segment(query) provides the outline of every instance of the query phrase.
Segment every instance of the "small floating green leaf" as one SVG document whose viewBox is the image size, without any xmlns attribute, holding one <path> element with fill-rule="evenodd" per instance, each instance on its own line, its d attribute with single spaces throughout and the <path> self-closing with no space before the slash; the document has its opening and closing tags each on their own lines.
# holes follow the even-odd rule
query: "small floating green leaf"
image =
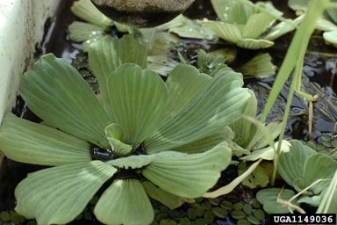
<svg viewBox="0 0 337 225">
<path fill-rule="evenodd" d="M 290 212 L 287 206 L 281 204 L 277 202 L 277 198 L 281 192 L 280 198 L 283 200 L 287 201 L 292 198 L 295 194 L 295 192 L 291 190 L 287 189 L 275 188 L 267 188 L 269 189 L 265 189 L 258 191 L 256 196 L 258 200 L 263 206 L 264 211 L 270 214 L 273 214 L 277 213 L 281 214 L 285 214 Z M 297 205 L 296 199 L 291 203 Z"/>
<path fill-rule="evenodd" d="M 152 206 L 146 193 L 143 187 L 139 181 L 134 179 L 129 179 L 127 180 L 114 180 L 113 184 L 103 193 L 95 208 L 94 212 L 99 221 L 106 224 L 111 224 L 112 220 L 114 224 L 150 224 L 154 218 L 154 214 Z M 130 212 L 132 212 L 132 216 L 130 216 Z"/>
</svg>

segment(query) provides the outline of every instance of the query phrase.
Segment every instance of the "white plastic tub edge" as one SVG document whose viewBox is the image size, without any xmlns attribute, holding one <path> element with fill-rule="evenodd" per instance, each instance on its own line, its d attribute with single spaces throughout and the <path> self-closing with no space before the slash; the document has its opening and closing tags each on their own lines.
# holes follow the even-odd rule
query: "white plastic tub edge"
<svg viewBox="0 0 337 225">
<path fill-rule="evenodd" d="M 1 0 L 0 3 L 0 126 L 6 112 L 10 111 L 15 104 L 21 76 L 28 66 L 33 60 L 36 44 L 40 44 L 44 34 L 44 25 L 46 20 L 54 15 L 61 0 Z M 0 150 L 0 170 L 3 157 Z"/>
</svg>

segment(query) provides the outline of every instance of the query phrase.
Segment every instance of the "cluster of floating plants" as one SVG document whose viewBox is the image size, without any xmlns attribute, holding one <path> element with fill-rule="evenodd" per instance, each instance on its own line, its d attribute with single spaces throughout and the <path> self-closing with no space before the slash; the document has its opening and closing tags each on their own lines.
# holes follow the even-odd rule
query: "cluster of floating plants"
<svg viewBox="0 0 337 225">
<path fill-rule="evenodd" d="M 41 119 L 41 123 L 30 122 L 8 112 L 0 129 L 0 149 L 8 158 L 18 162 L 46 166 L 39 171 L 30 174 L 18 184 L 14 192 L 17 200 L 16 212 L 0 212 L 0 224 L 23 223 L 24 217 L 38 224 L 64 224 L 83 219 L 108 224 L 214 224 L 219 220 L 232 220 L 238 224 L 261 224 L 267 221 L 266 214 L 275 213 L 305 212 L 301 204 L 314 206 L 318 213 L 337 212 L 337 184 L 336 139 L 334 134 L 322 136 L 323 147 L 309 146 L 297 140 L 284 140 L 284 132 L 289 110 L 285 109 L 285 120 L 265 123 L 266 117 L 281 88 L 294 68 L 295 74 L 290 94 L 297 93 L 312 102 L 316 98 L 300 91 L 300 81 L 305 50 L 299 40 L 309 41 L 311 32 L 316 29 L 324 30 L 324 39 L 334 45 L 335 25 L 327 21 L 330 16 L 334 21 L 336 13 L 332 7 L 324 18 L 319 17 L 331 2 L 324 0 L 317 13 L 313 8 L 318 7 L 318 1 L 312 0 L 312 5 L 300 5 L 295 1 L 289 1 L 289 6 L 301 15 L 293 20 L 284 18 L 282 13 L 270 3 L 265 2 L 253 3 L 247 0 L 210 0 L 219 20 L 193 20 L 181 15 L 168 23 L 149 29 L 139 29 L 116 22 L 105 16 L 88 0 L 74 1 L 71 11 L 83 21 L 74 21 L 69 27 L 69 38 L 73 41 L 82 43 L 80 52 L 71 64 L 51 54 L 44 55 L 23 75 L 20 87 L 20 94 L 31 111 Z M 243 78 L 251 76 L 260 78 L 275 74 L 276 68 L 269 53 L 261 53 L 241 64 L 230 65 L 236 58 L 236 47 L 252 50 L 269 48 L 274 45 L 274 40 L 298 27 L 288 54 L 282 66 L 264 112 L 258 116 L 258 102 L 253 91 L 243 87 Z M 209 52 L 199 49 L 196 61 L 191 61 L 180 52 L 177 42 L 181 38 L 191 38 L 232 44 Z M 236 197 L 239 188 L 250 190 L 255 197 L 245 199 Z M 220 178 L 224 179 L 230 165 L 235 171 L 235 178 L 223 183 Z M 290 188 L 274 187 L 277 174 Z"/>
</svg>

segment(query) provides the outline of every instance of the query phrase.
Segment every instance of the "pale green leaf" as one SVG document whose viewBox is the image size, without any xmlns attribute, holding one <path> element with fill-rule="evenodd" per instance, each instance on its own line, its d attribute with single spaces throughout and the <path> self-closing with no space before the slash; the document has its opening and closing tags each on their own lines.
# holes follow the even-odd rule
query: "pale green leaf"
<svg viewBox="0 0 337 225">
<path fill-rule="evenodd" d="M 72 67 L 69 63 L 62 59 L 57 58 L 51 54 L 47 54 L 39 59 L 33 66 L 33 69 L 26 72 L 21 80 L 20 93 L 30 109 L 37 115 L 44 120 L 47 124 L 59 129 L 76 137 L 90 142 L 103 147 L 108 147 L 109 144 L 105 137 L 104 130 L 107 125 L 110 124 L 107 114 L 91 89 L 89 85 L 82 77 L 76 69 Z"/>
<path fill-rule="evenodd" d="M 86 142 L 69 135 L 58 130 L 57 129 L 42 125 L 18 118 L 10 113 L 6 115 L 0 128 L 0 150 L 10 159 L 20 162 L 40 165 L 53 166 L 73 163 L 82 162 L 88 162 L 91 160 L 90 151 L 90 145 Z"/>
<path fill-rule="evenodd" d="M 166 30 L 170 30 L 168 29 L 175 27 L 179 27 L 183 25 L 186 21 L 187 20 L 189 19 L 182 14 L 181 14 L 179 15 L 173 19 L 166 23 L 162 24 L 158 26 L 156 26 L 156 30 L 162 31 Z"/>
<path fill-rule="evenodd" d="M 155 156 L 156 155 L 131 155 L 131 156 L 119 158 L 114 160 L 108 161 L 107 164 L 120 168 L 129 169 L 135 169 L 144 167 L 148 165 L 154 160 Z"/>
<path fill-rule="evenodd" d="M 252 137 L 256 131 L 256 127 L 249 121 L 245 118 L 240 118 L 240 119 L 230 125 L 231 128 L 235 134 L 235 138 L 234 141 L 239 145 L 243 147 L 246 147 L 249 143 L 251 141 Z M 253 91 L 250 90 L 249 93 L 250 93 L 250 97 L 248 102 L 243 112 L 244 115 L 255 118 L 257 113 L 257 100 Z"/>
<path fill-rule="evenodd" d="M 252 164 L 244 173 L 237 177 L 228 184 L 222 187 L 212 191 L 204 194 L 203 197 L 208 198 L 216 198 L 220 196 L 225 195 L 232 192 L 235 188 L 255 170 L 260 163 L 261 163 L 262 159 L 260 159 Z"/>
<path fill-rule="evenodd" d="M 71 164 L 45 169 L 31 174 L 18 185 L 15 191 L 15 195 L 18 203 L 15 209 L 18 213 L 30 219 L 35 218 L 39 224 L 65 224 L 75 219 L 84 209 L 90 200 L 99 189 L 116 171 L 113 167 L 106 165 L 99 161 L 91 161 L 93 162 Z"/>
<path fill-rule="evenodd" d="M 109 80 L 109 94 L 110 104 L 116 121 L 124 130 L 123 142 L 132 145 L 136 147 L 144 141 L 144 139 L 151 135 L 163 118 L 165 112 L 167 101 L 167 91 L 165 83 L 158 74 L 150 70 L 144 70 L 138 65 L 128 63 L 121 66 L 116 70 L 114 71 Z"/>
<path fill-rule="evenodd" d="M 115 138 L 119 140 L 121 140 L 123 138 L 124 132 L 123 128 L 119 125 L 115 123 L 113 123 L 109 125 L 105 128 L 105 131 L 106 137 L 111 138 Z"/>
<path fill-rule="evenodd" d="M 167 32 L 155 32 L 153 39 L 154 40 L 150 43 L 151 45 L 149 50 L 148 48 L 148 54 L 147 61 L 148 65 L 147 68 L 152 70 L 156 72 L 162 76 L 166 76 L 180 63 L 173 58 L 175 58 L 173 52 L 175 43 L 180 41 L 178 40 L 180 40 L 177 36 Z"/>
<path fill-rule="evenodd" d="M 337 171 L 337 162 L 334 160 L 329 156 L 325 154 L 319 153 L 311 155 L 306 159 L 304 166 L 303 171 L 303 179 L 306 185 L 307 186 L 312 185 L 311 184 L 320 179 L 324 179 L 324 181 L 318 183 L 310 189 L 315 193 L 313 194 L 318 194 L 322 192 L 323 189 L 327 188 L 336 171 Z M 318 166 L 312 166 L 314 165 L 320 165 Z"/>
<path fill-rule="evenodd" d="M 304 196 L 300 198 L 299 197 L 298 203 L 305 203 L 311 205 L 315 207 L 318 207 L 322 199 L 321 196 L 313 195 L 315 196 Z"/>
<path fill-rule="evenodd" d="M 147 51 L 145 46 L 138 42 L 136 38 L 132 35 L 125 35 L 120 39 L 116 42 L 115 46 L 118 56 L 121 60 L 121 63 L 134 63 L 138 65 L 142 68 L 147 68 Z"/>
<path fill-rule="evenodd" d="M 326 10 L 328 14 L 335 24 L 337 21 L 337 9 L 335 8 L 327 8 L 327 10 Z M 336 2 L 335 0 L 334 2 Z"/>
<path fill-rule="evenodd" d="M 321 17 L 320 19 L 319 17 L 316 23 L 316 29 L 324 31 L 332 31 L 337 29 L 337 26 L 332 22 L 326 19 Z"/>
<path fill-rule="evenodd" d="M 271 25 L 274 20 L 274 18 L 269 15 L 265 13 L 259 13 L 251 16 L 249 18 L 243 30 L 242 35 L 243 38 L 248 38 L 255 39 L 261 36 Z"/>
<path fill-rule="evenodd" d="M 140 181 L 132 179 L 126 180 L 115 180 L 111 186 L 105 191 L 99 200 L 94 210 L 95 215 L 99 221 L 105 224 L 117 225 L 121 224 L 134 225 L 139 225 L 150 224 L 154 218 L 154 214 L 152 206 L 146 193 Z"/>
<path fill-rule="evenodd" d="M 265 189 L 258 191 L 256 197 L 258 201 L 262 204 L 263 204 L 263 208 L 267 213 L 272 214 L 286 214 L 290 212 L 286 205 L 281 205 L 281 204 L 277 202 L 277 198 L 281 191 L 280 199 L 287 201 L 292 198 L 295 194 L 295 192 L 291 190 L 287 189 L 273 188 L 267 188 L 269 189 Z M 291 202 L 296 205 L 298 205 L 296 201 Z"/>
<path fill-rule="evenodd" d="M 162 76 L 167 76 L 175 67 L 179 65 L 179 62 L 178 62 L 171 58 L 167 55 L 149 55 L 147 58 L 148 68 L 156 72 Z"/>
<path fill-rule="evenodd" d="M 233 24 L 246 24 L 251 16 L 259 12 L 258 11 L 254 6 L 253 3 L 247 0 L 238 0 L 231 6 L 229 16 L 229 22 Z"/>
<path fill-rule="evenodd" d="M 257 2 L 253 5 L 259 10 L 257 11 L 265 13 L 269 15 L 275 19 L 282 21 L 285 18 L 282 18 L 283 12 L 276 8 L 275 7 L 271 1 L 266 1 L 264 2 L 261 1 Z"/>
<path fill-rule="evenodd" d="M 297 28 L 298 24 L 303 20 L 304 16 L 300 16 L 293 20 L 289 19 L 287 19 L 279 23 L 271 28 L 271 29 L 264 37 L 264 39 L 272 41 L 287 33 L 292 31 Z"/>
<path fill-rule="evenodd" d="M 326 32 L 324 32 L 323 35 L 324 40 L 336 47 L 337 47 L 337 29 L 332 31 Z"/>
<path fill-rule="evenodd" d="M 274 45 L 274 42 L 268 40 L 262 39 L 254 39 L 244 38 L 237 41 L 237 46 L 242 47 L 240 48 L 253 49 L 263 49 L 268 48 Z"/>
<path fill-rule="evenodd" d="M 221 144 L 206 152 L 197 154 L 187 154 L 170 151 L 163 152 L 156 154 L 153 162 L 146 167 L 142 172 L 145 177 L 162 189 L 178 196 L 188 198 L 194 198 L 202 196 L 206 191 L 215 185 L 220 176 L 222 170 L 223 170 L 230 164 L 231 158 L 231 150 L 223 144 Z"/>
<path fill-rule="evenodd" d="M 192 153 L 202 153 L 225 141 L 230 141 L 234 139 L 234 133 L 229 127 L 225 127 L 215 132 L 204 138 L 198 140 L 191 143 L 187 143 L 183 145 L 176 148 L 173 148 L 172 150 L 191 154 Z"/>
<path fill-rule="evenodd" d="M 144 181 L 146 182 L 142 182 L 142 184 L 145 189 L 145 190 L 150 197 L 160 202 L 171 209 L 174 209 L 180 206 L 185 202 L 183 198 L 179 197 L 161 189 L 152 183 L 148 181 Z"/>
<path fill-rule="evenodd" d="M 296 140 L 292 140 L 290 141 L 291 145 L 291 150 L 289 153 L 285 154 L 281 154 L 279 158 L 278 171 L 278 172 L 285 182 L 291 186 L 295 185 L 294 184 L 295 179 L 304 177 L 303 176 L 304 168 L 304 164 L 307 158 L 311 155 L 316 154 L 316 151 Z M 302 188 L 304 188 L 303 185 Z"/>
<path fill-rule="evenodd" d="M 242 76 L 227 68 L 218 71 L 214 77 L 191 103 L 177 114 L 165 119 L 160 128 L 156 131 L 152 137 L 146 140 L 145 145 L 148 152 L 153 153 L 172 149 L 178 147 L 187 143 L 191 143 L 204 138 L 234 122 L 239 119 L 250 96 L 247 89 L 242 88 Z"/>
<path fill-rule="evenodd" d="M 210 81 L 211 77 L 205 74 L 200 73 L 195 67 L 181 64 L 174 69 L 172 71 L 169 75 L 166 83 L 168 91 L 168 97 L 169 95 L 166 112 L 166 117 L 177 113 L 187 106 L 191 101 L 197 97 L 197 96 L 205 87 Z"/>
<path fill-rule="evenodd" d="M 225 0 L 227 1 L 221 0 L 211 0 L 212 6 L 220 20 L 224 22 L 230 22 L 229 19 L 229 15 L 231 7 L 238 1 L 236 0 Z"/>
<path fill-rule="evenodd" d="M 146 68 L 146 61 L 147 53 L 145 47 L 139 44 L 137 40 L 131 35 L 125 35 L 119 40 L 114 39 L 110 36 L 107 36 L 94 43 L 91 44 L 89 48 L 88 55 L 90 68 L 93 72 L 98 81 L 102 97 L 103 104 L 110 117 L 113 122 L 114 120 L 111 107 L 109 103 L 108 90 L 108 85 L 107 81 L 110 74 L 121 65 L 125 63 L 135 63 L 139 65 L 143 68 Z"/>
<path fill-rule="evenodd" d="M 109 137 L 107 138 L 110 144 L 111 148 L 111 149 L 116 155 L 120 156 L 129 154 L 133 149 L 131 145 L 126 144 L 122 142 L 118 139 L 114 138 L 109 138 Z"/>
<path fill-rule="evenodd" d="M 68 28 L 69 33 L 69 37 L 72 41 L 77 42 L 83 42 L 93 38 L 96 38 L 104 35 L 104 29 L 98 26 L 92 24 L 76 21 L 74 21 Z"/>
<path fill-rule="evenodd" d="M 240 158 L 243 160 L 251 161 L 255 161 L 259 159 L 269 160 L 273 160 L 274 159 L 276 154 L 276 150 L 279 144 L 279 142 L 277 142 L 276 141 L 275 146 L 272 147 L 270 146 L 263 149 L 259 149 L 254 151 L 249 155 Z M 284 140 L 282 140 L 281 147 L 281 151 L 282 153 L 286 153 L 290 151 L 290 147 L 291 145 L 288 141 Z"/>
<path fill-rule="evenodd" d="M 211 52 L 207 53 L 203 50 L 201 48 L 198 53 L 198 60 L 197 62 L 200 72 L 208 74 L 211 74 L 217 67 L 225 64 L 226 59 L 232 57 L 231 53 L 229 50 L 227 53 L 226 49 L 221 49 Z"/>
<path fill-rule="evenodd" d="M 186 38 L 201 39 L 209 40 L 213 39 L 214 33 L 209 30 L 201 25 L 200 23 L 187 18 L 186 17 L 182 26 L 173 27 L 169 29 L 169 32 L 177 34 L 180 37 Z"/>
<path fill-rule="evenodd" d="M 111 147 L 111 150 L 116 154 L 120 156 L 129 154 L 132 150 L 132 146 L 126 144 L 120 141 L 121 140 L 122 140 L 124 133 L 123 129 L 117 124 L 113 123 L 106 127 L 105 130 L 106 135 Z"/>
<path fill-rule="evenodd" d="M 250 189 L 254 189 L 258 187 L 266 187 L 269 182 L 269 177 L 267 172 L 263 167 L 259 166 L 249 175 L 249 176 L 242 181 L 242 185 L 249 187 Z M 245 170 L 238 170 L 240 176 L 244 171 Z"/>
<path fill-rule="evenodd" d="M 203 22 L 202 25 L 203 26 L 214 32 L 217 37 L 231 43 L 236 43 L 242 38 L 241 33 L 238 27 L 232 24 L 222 22 L 218 21 L 206 21 L 208 22 Z"/>
<path fill-rule="evenodd" d="M 248 149 L 260 149 L 269 145 L 270 145 L 270 143 L 269 138 L 266 138 L 266 134 L 264 133 L 262 129 L 257 129 L 254 135 L 251 140 L 247 146 Z M 280 134 L 281 133 L 282 125 L 282 124 L 283 123 L 275 121 L 277 122 L 271 122 L 266 126 L 265 127 L 269 133 L 272 140 L 276 139 Z"/>
<path fill-rule="evenodd" d="M 101 27 L 105 29 L 112 25 L 113 21 L 109 18 L 107 17 L 101 12 L 96 8 L 90 0 L 78 0 L 80 1 L 75 1 L 71 8 L 71 11 L 78 17 L 86 21 Z"/>
<path fill-rule="evenodd" d="M 291 9 L 295 11 L 302 12 L 302 13 L 306 11 L 308 6 L 308 0 L 288 0 L 288 5 Z"/>
<path fill-rule="evenodd" d="M 257 55 L 252 59 L 243 65 L 238 68 L 236 68 L 236 71 L 240 72 L 245 76 L 250 77 L 263 78 L 271 76 L 275 74 L 276 70 L 276 66 L 272 63 L 272 59 L 269 53 L 261 53 Z"/>
</svg>

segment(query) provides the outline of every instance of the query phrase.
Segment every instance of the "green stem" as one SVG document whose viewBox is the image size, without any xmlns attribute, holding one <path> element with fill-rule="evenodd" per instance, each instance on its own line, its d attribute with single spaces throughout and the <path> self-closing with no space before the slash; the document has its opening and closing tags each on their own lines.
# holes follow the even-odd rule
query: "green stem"
<svg viewBox="0 0 337 225">
<path fill-rule="evenodd" d="M 323 13 L 327 5 L 330 3 L 329 0 L 311 0 L 308 9 L 302 22 L 297 30 L 288 50 L 285 58 L 282 64 L 271 91 L 269 96 L 263 113 L 261 117 L 261 122 L 265 122 L 266 118 L 277 98 L 285 83 L 289 77 L 295 66 L 299 61 L 299 60 L 303 59 L 311 36 L 316 27 L 316 22 L 320 17 Z"/>
<path fill-rule="evenodd" d="M 273 162 L 274 166 L 271 181 L 271 185 L 274 186 L 277 173 L 279 158 L 281 151 L 282 140 L 283 140 L 287 122 L 288 117 L 290 110 L 293 97 L 295 90 L 296 82 L 292 82 L 292 84 L 288 94 L 288 97 L 286 106 L 285 111 L 283 116 L 283 120 L 281 128 L 281 132 L 279 138 L 279 140 L 275 156 Z"/>
</svg>

